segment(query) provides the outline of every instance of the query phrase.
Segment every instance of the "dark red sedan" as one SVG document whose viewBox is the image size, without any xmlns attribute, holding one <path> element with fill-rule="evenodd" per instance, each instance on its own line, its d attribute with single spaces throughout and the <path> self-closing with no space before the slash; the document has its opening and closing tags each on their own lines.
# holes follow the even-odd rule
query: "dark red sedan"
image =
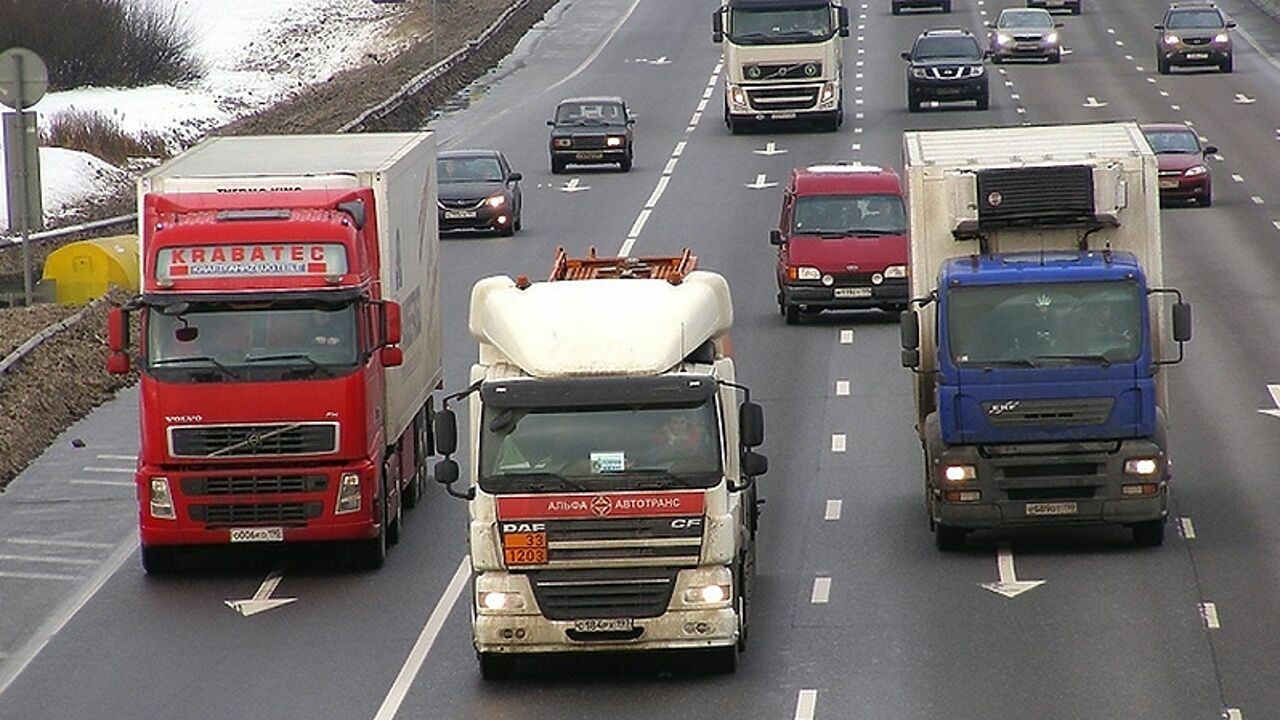
<svg viewBox="0 0 1280 720">
<path fill-rule="evenodd" d="M 1157 156 L 1159 171 L 1159 193 L 1162 200 L 1194 201 L 1203 206 L 1212 205 L 1212 191 L 1211 172 L 1206 157 L 1218 152 L 1218 147 L 1203 145 L 1197 133 L 1189 125 L 1178 123 L 1141 124 L 1141 130 Z"/>
</svg>

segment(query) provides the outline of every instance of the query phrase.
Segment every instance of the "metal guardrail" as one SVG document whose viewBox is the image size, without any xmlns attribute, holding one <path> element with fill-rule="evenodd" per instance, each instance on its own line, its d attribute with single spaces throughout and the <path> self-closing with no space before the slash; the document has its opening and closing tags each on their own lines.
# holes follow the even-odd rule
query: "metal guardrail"
<svg viewBox="0 0 1280 720">
<path fill-rule="evenodd" d="M 32 233 L 28 236 L 30 241 L 37 242 L 75 235 L 86 232 L 120 226 L 136 222 L 136 214 L 129 214 L 102 219 L 60 228 Z M 0 243 L 16 245 L 21 243 L 21 238 L 17 236 L 0 236 Z"/>
</svg>

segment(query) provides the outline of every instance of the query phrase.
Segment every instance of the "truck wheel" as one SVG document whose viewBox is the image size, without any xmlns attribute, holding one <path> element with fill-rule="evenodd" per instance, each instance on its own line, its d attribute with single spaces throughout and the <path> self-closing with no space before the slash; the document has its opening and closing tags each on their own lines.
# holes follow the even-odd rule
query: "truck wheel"
<svg viewBox="0 0 1280 720">
<path fill-rule="evenodd" d="M 784 313 L 786 324 L 793 325 L 800 323 L 800 309 L 798 305 L 790 304 L 785 306 Z"/>
<path fill-rule="evenodd" d="M 350 549 L 351 561 L 354 567 L 363 570 L 373 570 L 380 569 L 385 563 L 388 545 L 387 536 L 387 520 L 386 493 L 384 489 L 379 505 L 380 517 L 379 528 L 377 536 L 371 539 L 354 541 Z"/>
<path fill-rule="evenodd" d="M 487 681 L 499 681 L 509 678 L 514 674 L 515 666 L 515 658 L 508 655 L 478 652 L 477 656 L 482 678 Z"/>
<path fill-rule="evenodd" d="M 955 552 L 961 550 L 963 547 L 966 531 L 962 529 L 940 523 L 937 523 L 934 529 L 935 539 L 935 545 L 938 550 L 944 552 Z"/>
<path fill-rule="evenodd" d="M 701 651 L 705 654 L 704 667 L 709 674 L 726 675 L 736 673 L 739 652 L 737 646 L 733 646 L 724 647 Z"/>
<path fill-rule="evenodd" d="M 1070 12 L 1073 15 L 1080 15 L 1082 11 L 1082 3 L 1078 2 L 1072 6 L 1071 5 Z"/>
<path fill-rule="evenodd" d="M 726 121 L 731 134 L 736 135 L 742 135 L 745 131 L 745 122 L 729 117 Z"/>
<path fill-rule="evenodd" d="M 178 564 L 178 548 L 165 546 L 150 547 L 142 545 L 141 550 L 142 564 L 145 572 L 149 575 L 164 575 L 171 574 L 176 571 Z"/>
<path fill-rule="evenodd" d="M 901 7 L 896 3 L 892 3 L 891 8 L 891 15 L 901 15 Z"/>
<path fill-rule="evenodd" d="M 1165 534 L 1165 522 L 1164 518 L 1139 523 L 1132 525 L 1132 531 L 1135 544 L 1140 547 L 1157 547 L 1163 545 Z"/>
</svg>

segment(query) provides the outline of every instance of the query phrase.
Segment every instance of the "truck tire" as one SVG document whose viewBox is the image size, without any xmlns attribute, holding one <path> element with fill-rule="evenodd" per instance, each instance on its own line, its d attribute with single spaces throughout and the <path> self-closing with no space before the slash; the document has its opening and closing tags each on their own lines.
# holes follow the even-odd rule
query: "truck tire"
<svg viewBox="0 0 1280 720">
<path fill-rule="evenodd" d="M 1132 528 L 1134 543 L 1140 547 L 1157 547 L 1163 545 L 1165 534 L 1165 518 L 1158 519 L 1134 524 Z"/>
<path fill-rule="evenodd" d="M 1070 7 L 1070 13 L 1073 15 L 1080 15 L 1082 11 L 1082 3 L 1078 2 L 1071 6 Z"/>
<path fill-rule="evenodd" d="M 908 108 L 909 112 L 914 113 L 918 113 L 921 109 L 921 105 L 920 101 L 908 97 Z"/>
<path fill-rule="evenodd" d="M 957 552 L 963 548 L 966 531 L 963 529 L 940 523 L 936 523 L 934 530 L 935 547 L 942 552 Z"/>
<path fill-rule="evenodd" d="M 735 674 L 737 668 L 739 652 L 737 644 L 731 646 L 699 651 L 704 654 L 703 666 L 708 674 L 721 675 Z"/>
<path fill-rule="evenodd" d="M 901 7 L 895 2 L 891 4 L 891 15 L 901 15 Z"/>
<path fill-rule="evenodd" d="M 731 117 L 727 117 L 726 122 L 731 134 L 736 135 L 742 135 L 745 131 L 745 126 L 744 122 L 735 119 Z"/>
<path fill-rule="evenodd" d="M 476 652 L 482 678 L 487 681 L 501 681 L 509 678 L 514 674 L 515 666 L 515 658 L 509 655 Z"/>
<path fill-rule="evenodd" d="M 385 563 L 388 547 L 386 493 L 384 487 L 379 504 L 380 520 L 377 536 L 370 539 L 353 541 L 349 551 L 352 565 L 357 569 L 366 570 L 376 570 L 381 568 Z"/>
<path fill-rule="evenodd" d="M 178 568 L 178 548 L 166 546 L 141 546 L 141 558 L 144 571 L 149 575 L 154 575 L 158 576 L 172 574 Z"/>
</svg>

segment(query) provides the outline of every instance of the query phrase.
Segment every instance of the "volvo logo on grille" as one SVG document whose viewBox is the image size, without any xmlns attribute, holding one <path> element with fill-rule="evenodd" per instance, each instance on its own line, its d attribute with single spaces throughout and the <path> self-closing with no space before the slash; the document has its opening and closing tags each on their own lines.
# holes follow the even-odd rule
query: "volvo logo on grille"
<svg viewBox="0 0 1280 720">
<path fill-rule="evenodd" d="M 598 516 L 605 516 L 609 515 L 613 508 L 612 500 L 606 496 L 598 495 L 593 498 L 591 502 L 591 509 L 594 514 Z"/>
<path fill-rule="evenodd" d="M 997 207 L 1001 204 L 1003 199 L 1001 193 L 992 191 L 994 192 L 989 193 L 987 197 L 987 202 L 990 207 Z"/>
<path fill-rule="evenodd" d="M 991 404 L 987 408 L 987 414 L 990 416 L 998 416 L 1008 412 L 1011 412 L 1019 408 L 1021 400 L 1010 400 L 1000 403 Z"/>
<path fill-rule="evenodd" d="M 256 447 L 261 445 L 263 438 L 261 434 L 256 432 L 248 435 L 242 442 L 246 445 Z"/>
</svg>

